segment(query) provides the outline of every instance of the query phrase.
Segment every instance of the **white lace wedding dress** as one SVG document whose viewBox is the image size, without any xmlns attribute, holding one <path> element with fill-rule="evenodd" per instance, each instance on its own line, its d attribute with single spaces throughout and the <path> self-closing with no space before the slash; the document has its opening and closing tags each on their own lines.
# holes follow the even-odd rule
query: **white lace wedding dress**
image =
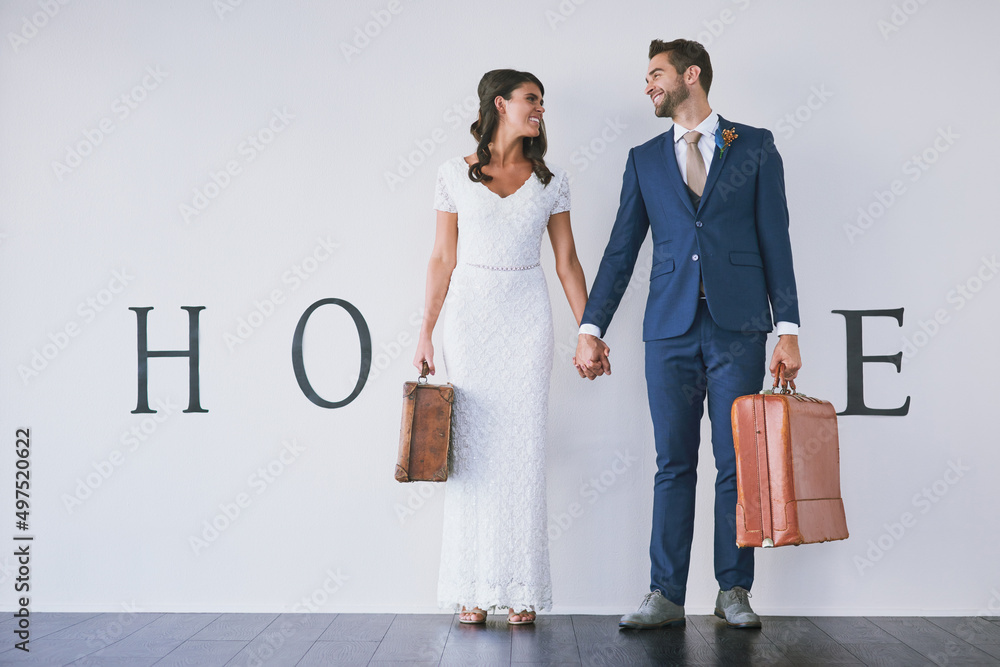
<svg viewBox="0 0 1000 667">
<path fill-rule="evenodd" d="M 458 214 L 458 264 L 453 272 L 443 314 L 443 355 L 449 381 L 455 385 L 451 471 L 446 485 L 442 553 L 438 597 L 444 608 L 503 607 L 543 611 L 551 607 L 545 476 L 545 442 L 548 395 L 553 354 L 552 316 L 545 277 L 539 263 L 541 240 L 551 214 L 569 210 L 569 188 L 565 171 L 549 166 L 554 175 L 547 187 L 533 174 L 518 191 L 504 198 L 468 178 L 468 164 L 459 156 L 439 168 L 435 197 L 435 209 Z"/>
</svg>

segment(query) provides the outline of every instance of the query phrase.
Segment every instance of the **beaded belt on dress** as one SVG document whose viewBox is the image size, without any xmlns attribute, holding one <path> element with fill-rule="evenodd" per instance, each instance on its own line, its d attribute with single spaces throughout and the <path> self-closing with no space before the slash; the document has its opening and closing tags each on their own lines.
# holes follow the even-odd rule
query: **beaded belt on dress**
<svg viewBox="0 0 1000 667">
<path fill-rule="evenodd" d="M 519 271 L 532 269 L 540 266 L 540 262 L 535 263 L 527 266 L 495 266 L 470 263 L 466 263 L 467 265 L 490 270 L 505 271 Z"/>
</svg>

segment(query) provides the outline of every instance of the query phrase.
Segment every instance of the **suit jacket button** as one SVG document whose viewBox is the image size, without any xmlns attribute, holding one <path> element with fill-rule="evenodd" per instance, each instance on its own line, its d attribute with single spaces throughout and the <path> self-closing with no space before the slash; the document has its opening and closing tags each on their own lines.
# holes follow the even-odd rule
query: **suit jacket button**
<svg viewBox="0 0 1000 667">
<path fill-rule="evenodd" d="M 692 257 L 693 262 L 694 261 L 698 261 L 699 257 L 699 255 L 698 254 L 694 254 Z"/>
<path fill-rule="evenodd" d="M 703 226 L 703 223 L 700 221 L 696 221 L 696 227 L 700 227 L 699 228 Z"/>
</svg>

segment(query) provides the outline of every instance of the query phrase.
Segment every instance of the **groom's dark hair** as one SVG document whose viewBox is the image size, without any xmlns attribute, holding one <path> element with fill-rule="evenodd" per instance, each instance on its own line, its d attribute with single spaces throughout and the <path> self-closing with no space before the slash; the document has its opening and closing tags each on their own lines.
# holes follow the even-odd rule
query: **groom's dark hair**
<svg viewBox="0 0 1000 667">
<path fill-rule="evenodd" d="M 680 39 L 669 42 L 665 42 L 661 40 L 653 40 L 650 45 L 648 58 L 651 59 L 659 53 L 668 52 L 668 58 L 679 75 L 683 75 L 690 66 L 694 65 L 700 67 L 699 81 L 707 96 L 711 85 L 713 73 L 709 55 L 702 44 L 696 41 Z"/>
</svg>

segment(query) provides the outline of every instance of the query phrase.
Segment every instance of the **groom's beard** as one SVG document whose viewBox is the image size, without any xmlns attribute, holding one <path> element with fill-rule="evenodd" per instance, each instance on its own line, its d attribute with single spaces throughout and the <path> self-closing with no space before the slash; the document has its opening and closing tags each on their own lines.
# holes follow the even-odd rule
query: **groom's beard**
<svg viewBox="0 0 1000 667">
<path fill-rule="evenodd" d="M 672 118 L 680 104 L 687 100 L 690 94 L 686 86 L 682 84 L 672 91 L 664 91 L 664 97 L 660 104 L 655 108 L 655 116 L 663 118 Z"/>
</svg>

